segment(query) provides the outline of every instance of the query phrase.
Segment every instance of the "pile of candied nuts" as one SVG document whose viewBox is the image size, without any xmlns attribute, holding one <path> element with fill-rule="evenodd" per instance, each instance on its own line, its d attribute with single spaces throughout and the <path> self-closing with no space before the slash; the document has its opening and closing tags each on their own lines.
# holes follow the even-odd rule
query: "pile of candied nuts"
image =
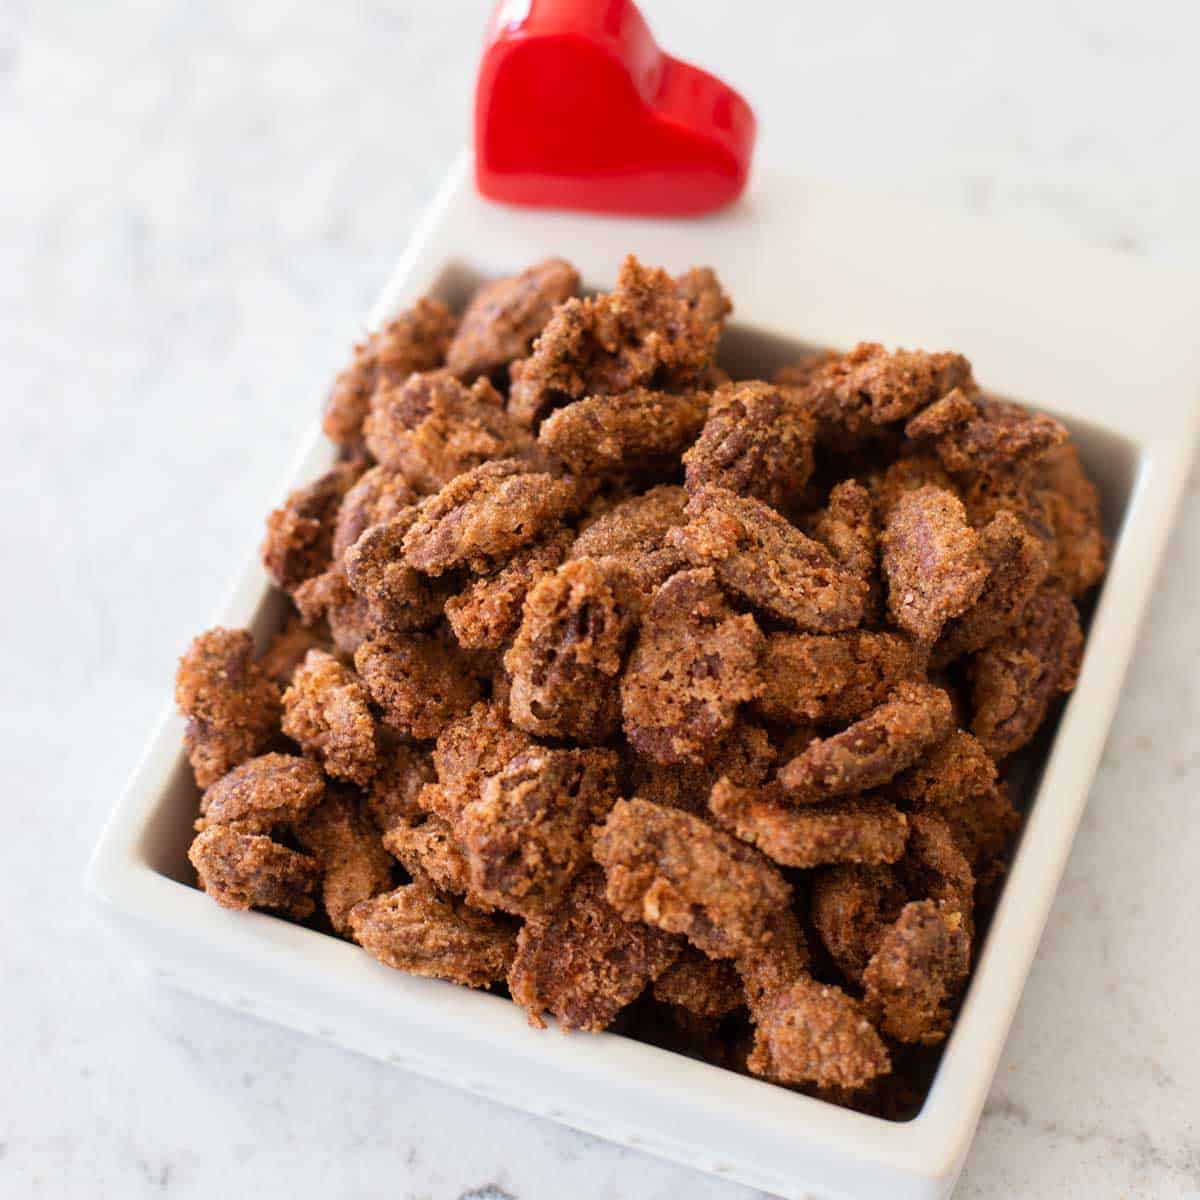
<svg viewBox="0 0 1200 1200">
<path fill-rule="evenodd" d="M 508 994 L 538 1027 L 549 1012 L 563 1030 L 617 1031 L 867 1111 L 892 1112 L 930 1048 L 946 1038 L 970 970 L 976 919 L 1000 883 L 1019 819 L 999 772 L 1075 683 L 1083 641 L 1076 602 L 1102 577 L 1105 551 L 1097 495 L 1060 423 L 981 393 L 964 356 L 859 345 L 847 353 L 817 352 L 767 380 L 731 380 L 716 358 L 730 303 L 708 268 L 675 278 L 627 258 L 613 291 L 584 299 L 571 265 L 554 259 L 478 289 L 461 316 L 427 297 L 360 344 L 330 394 L 323 427 L 342 452 L 336 465 L 269 515 L 262 561 L 294 612 L 260 656 L 249 632 L 216 628 L 196 638 L 181 660 L 175 690 L 201 800 L 190 856 L 203 889 L 224 907 L 264 909 L 352 940 L 389 967 Z"/>
</svg>

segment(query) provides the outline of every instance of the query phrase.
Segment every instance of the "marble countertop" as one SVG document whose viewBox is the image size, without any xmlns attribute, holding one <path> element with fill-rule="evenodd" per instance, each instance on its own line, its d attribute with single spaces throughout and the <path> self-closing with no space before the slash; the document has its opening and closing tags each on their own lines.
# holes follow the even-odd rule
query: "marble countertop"
<svg viewBox="0 0 1200 1200">
<path fill-rule="evenodd" d="M 463 139 L 485 0 L 365 0 L 351 5 L 279 0 L 110 0 L 105 4 L 0 0 L 0 392 L 8 456 L 0 518 L 6 572 L 0 736 L 8 795 L 0 857 L 0 1197 L 387 1197 L 488 1200 L 632 1197 L 743 1200 L 744 1190 L 545 1123 L 152 985 L 89 914 L 79 886 L 86 855 L 168 689 L 175 655 L 208 620 L 235 562 L 252 545 L 305 422 L 417 216 Z M 1194 64 L 1200 8 L 1159 0 L 949 6 L 943 3 L 735 6 L 715 0 L 646 0 L 643 8 L 665 43 L 743 85 L 763 116 L 760 160 L 1200 268 L 1199 77 Z M 963 1198 L 1200 1195 L 1200 943 L 1194 924 L 1200 901 L 1200 698 L 1194 669 L 1200 655 L 1200 476 L 1193 477 L 1069 867 L 957 1194 Z"/>
</svg>

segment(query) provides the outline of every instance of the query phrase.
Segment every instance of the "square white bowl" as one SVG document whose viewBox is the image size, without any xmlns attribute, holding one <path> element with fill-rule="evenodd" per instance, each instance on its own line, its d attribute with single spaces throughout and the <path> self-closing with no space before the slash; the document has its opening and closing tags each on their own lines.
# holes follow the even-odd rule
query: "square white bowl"
<svg viewBox="0 0 1200 1200">
<path fill-rule="evenodd" d="M 1078 687 L 1067 705 L 1039 773 L 1027 786 L 1028 819 L 962 1008 L 923 1109 L 906 1124 L 866 1116 L 613 1034 L 564 1036 L 528 1029 L 521 1010 L 499 997 L 391 971 L 348 943 L 260 913 L 229 913 L 196 890 L 185 856 L 197 796 L 181 746 L 183 723 L 172 709 L 162 718 L 94 853 L 87 888 L 105 917 L 143 953 L 158 975 L 188 990 L 592 1133 L 788 1197 L 941 1197 L 949 1194 L 963 1162 L 1080 818 L 1193 449 L 1200 416 L 1200 302 L 1194 282 L 1113 253 L 1037 242 L 968 218 L 929 213 L 780 174 L 760 174 L 747 200 L 729 212 L 699 221 L 636 220 L 506 209 L 479 200 L 464 155 L 414 234 L 370 320 L 373 326 L 429 291 L 460 304 L 474 283 L 557 253 L 574 261 L 589 287 L 609 286 L 626 251 L 677 272 L 697 263 L 714 265 L 738 307 L 722 351 L 727 362 L 762 372 L 794 356 L 799 344 L 846 346 L 860 339 L 965 352 L 986 389 L 1052 412 L 1070 425 L 1102 494 L 1113 554 L 1095 607 Z M 279 625 L 284 607 L 254 556 L 215 619 L 223 625 L 250 627 L 262 643 Z M 335 458 L 316 423 L 315 418 L 282 493 L 323 471 Z"/>
</svg>

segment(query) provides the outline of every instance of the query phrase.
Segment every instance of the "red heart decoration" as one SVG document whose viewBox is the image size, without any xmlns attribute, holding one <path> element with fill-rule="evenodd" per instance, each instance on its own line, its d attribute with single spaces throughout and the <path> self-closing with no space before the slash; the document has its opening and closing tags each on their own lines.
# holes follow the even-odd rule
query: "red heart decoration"
<svg viewBox="0 0 1200 1200">
<path fill-rule="evenodd" d="M 755 119 L 748 102 L 721 80 L 662 52 L 632 0 L 500 0 L 489 29 L 477 82 L 475 118 L 476 180 L 481 194 L 506 203 L 633 214 L 686 215 L 708 212 L 736 200 L 747 182 L 755 134 Z"/>
</svg>

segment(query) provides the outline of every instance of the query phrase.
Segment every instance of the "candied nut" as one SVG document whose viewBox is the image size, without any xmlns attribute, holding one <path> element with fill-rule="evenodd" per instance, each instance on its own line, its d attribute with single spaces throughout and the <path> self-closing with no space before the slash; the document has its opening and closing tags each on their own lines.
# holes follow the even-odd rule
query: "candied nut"
<svg viewBox="0 0 1200 1200">
<path fill-rule="evenodd" d="M 480 696 L 480 685 L 467 659 L 452 640 L 429 634 L 397 635 L 382 633 L 365 640 L 355 653 L 355 665 L 362 680 L 382 713 L 383 720 L 398 732 L 421 740 L 436 737 L 450 721 L 468 711 Z"/>
<path fill-rule="evenodd" d="M 387 966 L 413 974 L 447 980 L 467 986 L 481 988 L 504 979 L 511 964 L 515 948 L 515 933 L 507 923 L 468 908 L 465 904 L 438 893 L 429 880 L 420 880 L 362 902 L 350 911 L 348 922 L 354 938 L 368 953 Z"/>
<path fill-rule="evenodd" d="M 401 385 L 376 391 L 364 427 L 367 448 L 380 463 L 401 473 L 421 493 L 435 493 L 461 473 L 489 461 L 514 457 L 531 444 L 530 434 L 515 423 L 505 410 L 503 398 L 486 379 L 479 379 L 469 388 L 445 372 L 410 375 Z"/>
<path fill-rule="evenodd" d="M 456 375 L 465 378 L 493 372 L 513 360 L 526 356 L 556 307 L 576 294 L 580 284 L 579 273 L 563 259 L 551 258 L 532 266 L 512 277 L 496 280 L 479 288 L 472 297 L 462 317 L 456 334 L 446 354 L 447 368 Z"/>
<path fill-rule="evenodd" d="M 633 791 L 641 798 L 666 807 L 679 808 L 699 816 L 706 816 L 709 795 L 716 781 L 724 776 L 739 786 L 752 787 L 763 783 L 776 763 L 777 755 L 765 730 L 748 722 L 739 722 L 709 761 L 703 764 L 685 763 L 664 765 L 640 758 L 633 763 L 632 778 Z"/>
<path fill-rule="evenodd" d="M 931 656 L 935 665 L 943 665 L 985 646 L 1017 623 L 1029 602 L 1045 580 L 1049 567 L 1044 545 L 1012 512 L 1001 510 L 979 533 L 979 548 L 988 570 L 987 580 L 975 604 L 945 625 Z"/>
<path fill-rule="evenodd" d="M 735 961 L 735 967 L 743 983 L 745 999 L 755 1020 L 769 997 L 808 975 L 810 960 L 807 942 L 799 921 L 793 909 L 785 907 L 774 911 L 768 925 L 767 936 L 761 944 L 742 951 Z"/>
<path fill-rule="evenodd" d="M 330 650 L 333 645 L 327 634 L 322 631 L 308 627 L 298 615 L 292 615 L 282 630 L 273 637 L 266 650 L 258 659 L 258 665 L 265 675 L 276 684 L 283 688 L 289 684 L 294 673 L 311 649 Z"/>
<path fill-rule="evenodd" d="M 939 809 L 953 809 L 994 787 L 997 781 L 996 766 L 981 743 L 971 734 L 963 730 L 955 730 L 950 736 L 927 751 L 915 765 L 895 778 L 891 790 L 897 800 Z"/>
<path fill-rule="evenodd" d="M 933 1045 L 945 1040 L 952 1018 L 949 1006 L 967 977 L 970 963 L 970 936 L 960 912 L 946 909 L 928 900 L 907 904 L 893 925 L 884 931 L 877 949 L 863 973 L 864 1007 L 885 1034 L 902 1042 Z"/>
<path fill-rule="evenodd" d="M 539 580 L 526 597 L 520 629 L 503 662 L 510 678 L 509 710 L 513 724 L 535 735 L 569 738 L 589 744 L 606 741 L 618 728 L 620 720 L 619 678 L 640 606 L 640 593 L 628 572 L 617 561 L 584 559 L 571 560 Z"/>
<path fill-rule="evenodd" d="M 446 598 L 445 587 L 417 571 L 404 559 L 405 538 L 420 518 L 420 508 L 411 505 L 388 520 L 368 528 L 345 554 L 345 576 L 350 589 L 366 603 L 370 625 L 374 628 L 399 633 L 424 628 L 436 622 L 441 614 Z"/>
<path fill-rule="evenodd" d="M 962 914 L 969 923 L 973 911 L 975 879 L 970 865 L 956 842 L 950 826 L 941 814 L 927 811 L 912 813 L 909 818 L 909 838 L 905 853 L 897 868 L 911 899 L 931 899 Z"/>
<path fill-rule="evenodd" d="M 888 586 L 888 606 L 892 619 L 900 628 L 927 643 L 933 643 L 948 620 L 964 613 L 980 596 L 988 577 L 988 568 L 980 550 L 978 537 L 967 523 L 964 507 L 954 494 L 930 485 L 905 493 L 894 505 L 886 520 L 882 540 L 882 570 Z"/>
<path fill-rule="evenodd" d="M 471 907 L 482 911 L 492 911 L 495 907 L 472 891 L 469 866 L 461 845 L 448 821 L 434 812 L 410 823 L 394 825 L 383 837 L 383 845 L 414 878 L 426 877 L 443 892 L 466 896 Z"/>
<path fill-rule="evenodd" d="M 695 492 L 707 485 L 715 485 L 741 496 L 751 496 L 778 510 L 800 493 L 812 473 L 815 423 L 806 406 L 794 392 L 767 383 L 752 381 L 733 384 L 716 392 L 698 440 L 684 456 L 688 491 Z"/>
<path fill-rule="evenodd" d="M 826 723 L 851 721 L 882 702 L 899 681 L 918 677 L 923 671 L 923 656 L 914 642 L 897 634 L 856 631 L 839 634 L 769 634 L 762 664 L 762 687 L 754 705 L 766 720 L 795 724 L 807 722 Z"/>
<path fill-rule="evenodd" d="M 422 789 L 436 778 L 431 754 L 423 747 L 403 740 L 389 730 L 381 729 L 378 733 L 377 767 L 365 799 L 367 809 L 382 833 L 418 818 L 424 811 L 419 799 Z"/>
<path fill-rule="evenodd" d="M 722 587 L 769 616 L 811 632 L 834 632 L 854 628 L 862 620 L 868 595 L 867 583 L 841 566 L 825 547 L 805 535 L 778 513 L 754 498 L 737 496 L 723 488 L 707 486 L 694 493 L 687 507 L 689 525 L 669 531 L 667 543 L 682 553 L 694 567 L 711 567 Z"/>
<path fill-rule="evenodd" d="M 576 505 L 577 490 L 572 482 L 533 470 L 527 462 L 509 460 L 486 463 L 458 476 L 426 503 L 404 541 L 407 563 L 425 574 L 436 576 L 464 564 L 481 573 L 542 536 Z"/>
<path fill-rule="evenodd" d="M 834 444 L 858 438 L 905 419 L 955 389 L 974 390 L 970 364 L 962 355 L 898 349 L 890 353 L 876 343 L 860 343 L 845 355 L 814 365 L 802 385 L 803 395 L 817 419 L 819 441 Z"/>
<path fill-rule="evenodd" d="M 1072 597 L 1080 597 L 1098 583 L 1104 574 L 1107 545 L 1102 529 L 1099 496 L 1095 487 L 1085 474 L 1076 447 L 1065 444 L 1049 452 L 1038 465 L 1036 473 L 1040 500 L 1054 533 L 1054 551 L 1051 575 Z"/>
<path fill-rule="evenodd" d="M 290 687 L 284 694 L 282 730 L 319 761 L 331 777 L 350 781 L 365 788 L 374 772 L 376 761 L 375 723 L 369 708 L 367 693 L 359 680 L 333 656 L 320 650 L 312 650 L 295 674 Z"/>
<path fill-rule="evenodd" d="M 197 784 L 202 788 L 209 787 L 235 766 L 268 748 L 278 727 L 281 713 L 279 691 L 256 663 L 253 638 L 247 631 L 217 627 L 195 638 L 179 661 L 175 683 L 175 701 L 186 722 L 184 741 Z"/>
<path fill-rule="evenodd" d="M 543 540 L 515 553 L 506 563 L 485 575 L 474 577 L 463 591 L 445 602 L 445 614 L 460 645 L 467 649 L 501 649 L 511 641 L 520 626 L 523 607 L 528 593 L 536 583 L 559 566 L 573 538 L 572 530 L 561 528 L 554 530 Z"/>
<path fill-rule="evenodd" d="M 450 821 L 456 821 L 464 806 L 478 796 L 480 787 L 487 778 L 502 771 L 508 762 L 535 744 L 528 734 L 509 723 L 507 707 L 494 701 L 475 704 L 466 714 L 447 724 L 438 737 L 433 758 L 442 795 L 434 808 Z"/>
<path fill-rule="evenodd" d="M 325 571 L 331 565 L 334 529 L 343 499 L 362 473 L 364 467 L 357 463 L 340 463 L 312 483 L 291 492 L 282 506 L 274 510 L 267 518 L 267 533 L 261 548 L 263 566 L 278 586 L 291 594 L 301 584 Z"/>
<path fill-rule="evenodd" d="M 951 473 L 966 475 L 1012 470 L 1036 461 L 1053 448 L 1066 442 L 1069 435 L 1064 426 L 1047 416 L 1032 412 L 1017 404 L 965 394 L 960 390 L 954 390 L 908 421 L 905 432 L 913 440 L 931 439 L 938 458 Z"/>
<path fill-rule="evenodd" d="M 643 592 L 649 594 L 670 576 L 685 565 L 682 555 L 666 545 L 666 533 L 673 527 L 686 524 L 685 506 L 688 498 L 685 489 L 676 486 L 662 485 L 623 500 L 582 526 L 567 555 L 568 559 L 613 557 L 631 570 Z"/>
<path fill-rule="evenodd" d="M 676 959 L 681 949 L 678 939 L 650 926 L 623 921 L 605 899 L 603 874 L 594 867 L 580 875 L 561 905 L 527 921 L 517 939 L 517 951 L 507 980 L 514 1001 L 525 1009 L 531 1026 L 544 1027 L 541 1013 L 551 1011 L 564 1032 L 575 1030 L 598 1032 L 609 1026 L 619 1011 L 631 1002 Z"/>
<path fill-rule="evenodd" d="M 326 784 L 318 766 L 305 758 L 278 753 L 269 753 L 249 760 L 234 768 L 206 790 L 200 801 L 201 818 L 196 822 L 197 832 L 218 825 L 234 827 L 243 832 L 269 834 L 275 827 L 291 824 L 303 818 L 322 798 Z"/>
<path fill-rule="evenodd" d="M 294 834 L 299 844 L 322 865 L 322 899 L 325 910 L 336 932 L 345 936 L 349 929 L 348 916 L 354 905 L 392 887 L 392 866 L 390 857 L 384 848 L 378 830 L 361 810 L 355 792 L 330 788 L 321 802 L 294 826 Z"/>
<path fill-rule="evenodd" d="M 422 298 L 416 304 L 355 347 L 353 360 L 337 377 L 328 400 L 323 420 L 324 433 L 334 442 L 351 449 L 360 448 L 362 441 L 362 426 L 368 412 L 371 397 L 377 386 L 388 386 L 401 382 L 413 371 L 428 371 L 441 364 L 454 333 L 456 320 L 443 303 L 432 298 Z"/>
<path fill-rule="evenodd" d="M 862 973 L 875 952 L 886 929 L 899 915 L 907 900 L 906 892 L 896 872 L 884 865 L 842 864 L 823 869 L 814 875 L 811 891 L 811 919 L 824 945 L 847 979 L 857 985 L 861 983 Z"/>
<path fill-rule="evenodd" d="M 925 683 L 901 682 L 880 705 L 839 734 L 812 742 L 805 751 L 781 769 L 778 779 L 793 803 L 808 803 L 860 792 L 882 785 L 915 762 L 925 749 L 946 737 L 953 726 L 953 711 L 949 695 L 941 689 Z"/>
<path fill-rule="evenodd" d="M 1004 875 L 1006 865 L 1003 857 L 1022 822 L 1021 815 L 1012 804 L 1007 788 L 1002 781 L 991 788 L 972 795 L 964 804 L 938 812 L 949 828 L 955 845 L 961 849 L 975 877 L 977 887 L 991 884 Z"/>
<path fill-rule="evenodd" d="M 603 819 L 617 798 L 617 755 L 611 750 L 558 750 L 535 748 L 520 753 L 482 784 L 478 796 L 464 806 L 454 827 L 466 855 L 473 890 L 496 908 L 527 917 L 550 911 L 563 896 L 572 879 L 591 858 L 592 826 Z"/>
<path fill-rule="evenodd" d="M 838 484 L 831 490 L 825 508 L 817 513 L 812 522 L 811 535 L 828 549 L 839 564 L 866 581 L 873 593 L 877 590 L 875 584 L 879 558 L 879 532 L 876 521 L 874 501 L 868 489 L 850 478 Z M 870 609 L 876 609 L 876 596 L 872 593 Z"/>
<path fill-rule="evenodd" d="M 956 483 L 932 454 L 919 452 L 896 460 L 870 478 L 869 486 L 878 519 L 886 522 L 897 502 L 908 493 L 927 486 L 958 494 Z M 980 524 L 968 505 L 968 516 L 973 526 Z"/>
<path fill-rule="evenodd" d="M 348 583 L 344 567 L 340 565 L 307 581 L 296 590 L 293 599 L 305 623 L 311 625 L 323 619 L 327 622 L 335 647 L 339 654 L 350 659 L 371 630 L 373 624 L 366 599 L 355 595 Z"/>
<path fill-rule="evenodd" d="M 264 835 L 244 832 L 224 825 L 213 825 L 197 835 L 189 850 L 188 857 L 197 873 L 202 890 L 223 907 L 241 910 L 255 908 L 277 911 L 298 921 L 311 915 L 315 907 L 312 894 L 320 877 L 320 868 L 316 860 L 280 845 Z"/>
<path fill-rule="evenodd" d="M 551 414 L 541 425 L 537 439 L 542 447 L 580 475 L 624 475 L 655 469 L 666 470 L 676 463 L 704 426 L 709 400 L 708 393 L 698 391 L 664 392 L 638 388 L 620 394 L 587 397 L 573 402 Z"/>
<path fill-rule="evenodd" d="M 786 988 L 771 994 L 760 1008 L 755 1025 L 754 1045 L 746 1064 L 751 1073 L 785 1084 L 813 1084 L 853 1089 L 862 1088 L 892 1067 L 885 1045 L 863 1013 L 862 1006 L 838 988 L 802 978 Z"/>
<path fill-rule="evenodd" d="M 621 684 L 621 700 L 625 733 L 636 752 L 660 764 L 701 763 L 714 755 L 722 739 L 734 728 L 740 704 L 753 698 L 759 688 L 758 662 L 764 641 L 752 617 L 735 615 L 726 602 L 711 570 L 679 572 L 664 583 L 653 595 Z"/>
<path fill-rule="evenodd" d="M 741 978 L 731 961 L 711 959 L 689 945 L 675 962 L 654 983 L 652 993 L 656 1000 L 685 1010 L 697 1016 L 714 1019 L 723 1017 L 743 1006 L 746 1001 Z"/>
<path fill-rule="evenodd" d="M 590 395 L 622 393 L 637 387 L 671 387 L 691 383 L 712 361 L 726 308 L 714 300 L 709 280 L 693 275 L 676 282 L 660 270 L 645 268 L 631 254 L 622 264 L 614 291 L 593 298 L 570 299 L 558 306 L 535 342 L 530 356 L 513 366 L 508 409 L 519 422 L 531 427 L 547 409 Z"/>
<path fill-rule="evenodd" d="M 341 563 L 346 552 L 368 528 L 391 519 L 407 509 L 419 499 L 402 474 L 385 466 L 375 466 L 364 473 L 345 495 L 338 511 L 333 534 L 332 555 L 335 564 Z"/>
<path fill-rule="evenodd" d="M 1077 680 L 1082 651 L 1082 633 L 1077 609 L 1069 597 L 1057 589 L 1046 587 L 1029 602 L 1017 627 L 976 654 L 971 664 L 974 713 L 972 731 L 994 758 L 1005 758 L 1024 746 L 1033 736 L 1044 719 L 1055 696 L 1072 691 Z"/>
<path fill-rule="evenodd" d="M 756 851 L 688 813 L 637 799 L 618 801 L 597 833 L 592 853 L 606 872 L 608 901 L 626 921 L 643 921 L 669 932 L 680 933 L 710 957 L 733 957 L 770 943 L 772 914 L 789 903 L 792 890 L 776 869 Z"/>
<path fill-rule="evenodd" d="M 904 853 L 908 822 L 902 812 L 879 799 L 864 797 L 796 807 L 788 805 L 776 788 L 742 788 L 723 778 L 713 788 L 708 807 L 720 825 L 782 865 L 803 868 L 846 862 L 872 864 L 895 862 Z"/>
</svg>

